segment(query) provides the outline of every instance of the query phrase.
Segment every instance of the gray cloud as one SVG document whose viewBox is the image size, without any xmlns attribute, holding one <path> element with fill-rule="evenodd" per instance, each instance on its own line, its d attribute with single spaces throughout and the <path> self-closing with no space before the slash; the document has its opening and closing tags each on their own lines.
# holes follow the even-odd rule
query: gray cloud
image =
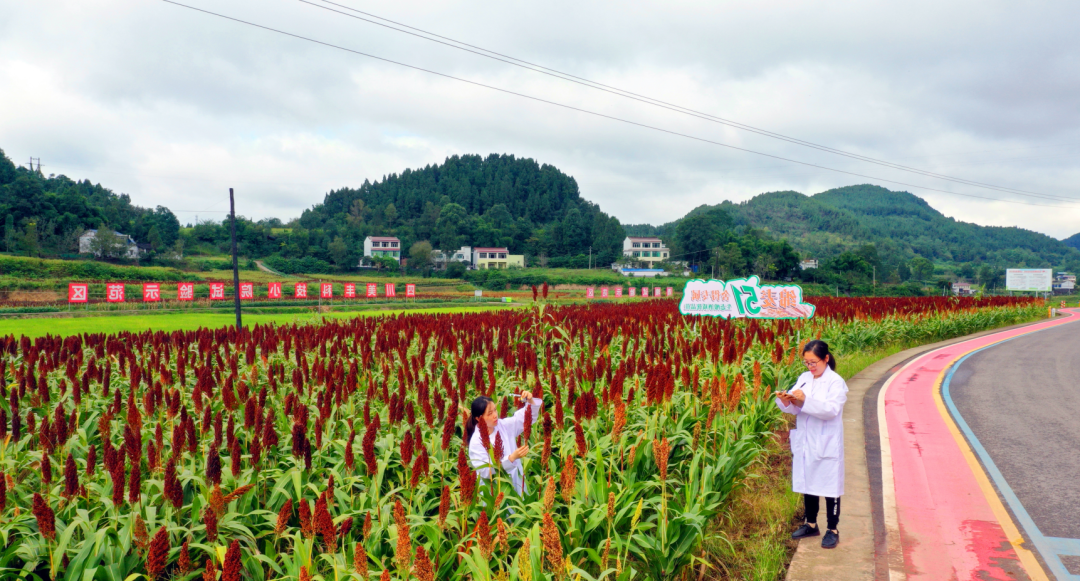
<svg viewBox="0 0 1080 581">
<path fill-rule="evenodd" d="M 132 196 L 136 203 L 174 207 L 183 221 L 220 216 L 224 191 L 235 186 L 245 215 L 290 217 L 322 199 L 325 192 L 465 153 L 511 153 L 558 166 L 578 179 L 584 196 L 628 223 L 669 221 L 702 203 L 745 200 L 764 191 L 792 189 L 809 193 L 870 180 L 789 164 L 545 105 L 241 25 L 156 1 L 114 0 L 8 5 L 0 30 L 0 146 L 16 160 L 40 155 L 45 171 L 89 178 Z M 1080 6 L 1073 3 L 939 2 L 622 3 L 428 2 L 405 0 L 388 4 L 339 0 L 343 4 L 588 78 L 795 137 L 963 178 L 1080 200 L 1079 49 L 1073 39 Z M 187 0 L 190 4 L 343 46 L 519 92 L 721 142 L 863 174 L 979 196 L 1048 203 L 909 174 L 810 150 L 615 97 L 450 49 L 289 0 Z M 1018 225 L 1061 237 L 1080 231 L 1080 202 L 1065 208 L 1041 208 L 910 189 L 956 219 L 994 225 Z"/>
</svg>

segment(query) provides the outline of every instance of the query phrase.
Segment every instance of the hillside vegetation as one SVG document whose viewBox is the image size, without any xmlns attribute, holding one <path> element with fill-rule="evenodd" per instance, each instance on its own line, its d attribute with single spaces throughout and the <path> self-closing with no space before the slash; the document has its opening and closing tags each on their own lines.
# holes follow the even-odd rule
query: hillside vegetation
<svg viewBox="0 0 1080 581">
<path fill-rule="evenodd" d="M 759 230 L 786 239 L 802 256 L 828 259 L 873 243 L 880 260 L 895 267 L 919 257 L 943 264 L 999 267 L 1058 267 L 1075 269 L 1080 263 L 1080 252 L 1073 246 L 1080 241 L 1080 235 L 1061 241 L 1040 233 L 1016 227 L 981 226 L 946 217 L 917 196 L 872 185 L 859 185 L 830 190 L 810 196 L 791 191 L 764 193 L 742 203 L 723 202 L 717 205 L 696 207 L 687 216 L 715 210 L 727 212 L 736 227 Z M 659 226 L 641 225 L 625 226 L 628 232 L 666 236 L 673 239 L 681 220 Z"/>
<path fill-rule="evenodd" d="M 935 276 L 971 278 L 991 287 L 1000 283 L 1005 267 L 1050 267 L 1080 271 L 1080 234 L 1063 241 L 1026 229 L 981 226 L 946 217 L 917 196 L 866 184 L 839 188 L 809 196 L 793 191 L 763 193 L 743 203 L 724 202 L 696 207 L 680 220 L 660 225 L 624 225 L 582 197 L 575 179 L 551 166 L 526 158 L 491 154 L 448 157 L 444 162 L 331 191 L 295 219 L 237 220 L 237 239 L 243 263 L 254 269 L 252 258 L 285 273 L 341 273 L 354 270 L 363 252 L 363 239 L 370 235 L 397 235 L 411 267 L 424 267 L 432 249 L 453 250 L 461 246 L 507 246 L 512 254 L 524 254 L 530 266 L 578 268 L 609 264 L 619 259 L 625 235 L 660 235 L 669 243 L 672 259 L 700 266 L 703 272 L 725 276 L 757 274 L 772 278 L 802 278 L 837 287 L 876 282 L 928 281 Z M 220 261 L 230 250 L 228 221 L 204 221 L 183 229 L 168 207 L 149 209 L 132 205 L 130 198 L 99 185 L 16 167 L 0 150 L 0 210 L 4 214 L 3 251 L 30 257 L 58 257 L 77 253 L 77 236 L 86 229 L 106 226 L 132 236 L 148 250 L 139 260 L 143 263 L 199 269 L 198 260 Z M 818 258 L 823 268 L 805 274 L 798 269 L 799 258 Z M 174 259 L 181 255 L 190 258 L 182 264 Z"/>
<path fill-rule="evenodd" d="M 45 177 L 40 172 L 17 166 L 0 149 L 0 215 L 4 219 L 2 245 L 4 251 L 32 256 L 55 256 L 78 253 L 78 238 L 84 231 L 106 225 L 151 246 L 150 251 L 163 251 L 174 246 L 179 237 L 180 223 L 171 211 L 163 206 L 150 209 L 133 205 L 128 194 L 117 194 L 99 184 L 92 184 L 89 180 L 76 181 L 62 175 Z"/>
<path fill-rule="evenodd" d="M 547 261 L 551 266 L 586 267 L 591 246 L 594 264 L 611 263 L 619 255 L 624 234 L 620 222 L 581 197 L 576 181 L 552 166 L 509 155 L 469 155 L 448 157 L 444 163 L 387 176 L 381 181 L 363 183 L 360 187 L 334 190 L 292 222 L 269 220 L 238 225 L 241 253 L 248 256 L 300 260 L 308 259 L 341 269 L 354 268 L 362 254 L 364 237 L 371 235 L 399 236 L 406 256 L 415 242 L 428 241 L 434 249 L 455 250 L 463 246 L 505 246 L 514 254 L 526 254 L 533 261 Z M 207 222 L 197 225 L 190 233 L 193 248 L 224 252 L 227 246 L 228 230 L 224 226 Z"/>
</svg>

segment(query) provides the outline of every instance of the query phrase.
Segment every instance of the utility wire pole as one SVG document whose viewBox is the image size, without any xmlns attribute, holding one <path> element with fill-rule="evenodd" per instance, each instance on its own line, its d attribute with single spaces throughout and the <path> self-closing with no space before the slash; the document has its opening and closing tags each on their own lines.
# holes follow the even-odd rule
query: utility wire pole
<svg viewBox="0 0 1080 581">
<path fill-rule="evenodd" d="M 233 188 L 229 188 L 230 204 L 232 265 L 233 269 L 234 295 L 234 303 L 236 319 L 236 327 L 238 332 L 242 329 L 240 292 L 238 270 L 235 206 Z"/>
</svg>

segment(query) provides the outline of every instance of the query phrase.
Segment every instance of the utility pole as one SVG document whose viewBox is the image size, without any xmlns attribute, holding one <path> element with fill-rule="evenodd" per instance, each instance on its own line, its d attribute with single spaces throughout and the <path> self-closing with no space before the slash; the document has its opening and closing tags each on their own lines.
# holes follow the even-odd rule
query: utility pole
<svg viewBox="0 0 1080 581">
<path fill-rule="evenodd" d="M 242 329 L 240 292 L 238 270 L 235 206 L 233 188 L 229 188 L 230 202 L 232 264 L 233 270 L 234 294 L 234 303 L 236 319 L 236 327 L 238 332 Z"/>
<path fill-rule="evenodd" d="M 592 249 L 590 245 L 589 250 L 589 267 L 590 271 L 592 267 L 592 257 L 591 259 L 592 253 Z"/>
</svg>

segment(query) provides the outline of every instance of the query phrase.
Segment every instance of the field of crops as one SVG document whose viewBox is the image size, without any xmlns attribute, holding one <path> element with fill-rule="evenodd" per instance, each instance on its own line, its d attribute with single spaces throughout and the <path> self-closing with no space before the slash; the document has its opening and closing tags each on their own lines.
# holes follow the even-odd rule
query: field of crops
<svg viewBox="0 0 1080 581">
<path fill-rule="evenodd" d="M 781 416 L 767 395 L 801 373 L 798 344 L 816 336 L 835 342 L 842 353 L 891 343 L 933 340 L 1033 318 L 1044 308 L 1028 299 L 817 299 L 817 318 L 811 321 L 733 321 L 679 316 L 674 301 L 534 308 L 470 314 L 405 315 L 287 326 L 36 338 L 0 337 L 0 575 L 5 578 L 131 581 L 140 576 L 153 580 L 390 579 L 672 579 L 703 568 L 712 579 L 718 571 L 702 544 Z M 493 449 L 527 443 L 534 448 L 525 459 L 526 495 L 517 495 L 505 476 L 478 481 L 461 440 L 462 412 L 476 395 L 492 395 L 504 416 L 516 412 L 510 398 L 525 389 L 544 399 L 540 417 L 526 417 L 521 442 L 488 442 Z"/>
</svg>

